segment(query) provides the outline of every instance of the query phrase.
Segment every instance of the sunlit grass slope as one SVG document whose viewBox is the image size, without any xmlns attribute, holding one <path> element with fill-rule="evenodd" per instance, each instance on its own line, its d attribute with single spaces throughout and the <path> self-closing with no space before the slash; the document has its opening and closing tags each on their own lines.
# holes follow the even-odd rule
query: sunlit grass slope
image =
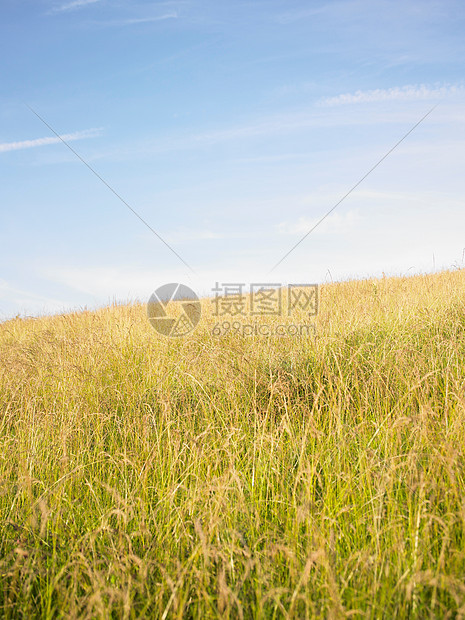
<svg viewBox="0 0 465 620">
<path fill-rule="evenodd" d="M 214 337 L 208 300 L 199 327 L 184 339 L 164 339 L 148 324 L 144 306 L 135 305 L 33 320 L 14 320 L 0 325 L 0 616 L 5 618 L 54 617 L 113 618 L 350 618 L 465 617 L 465 271 L 451 271 L 434 275 L 348 282 L 323 286 L 315 335 L 290 337 Z"/>
</svg>

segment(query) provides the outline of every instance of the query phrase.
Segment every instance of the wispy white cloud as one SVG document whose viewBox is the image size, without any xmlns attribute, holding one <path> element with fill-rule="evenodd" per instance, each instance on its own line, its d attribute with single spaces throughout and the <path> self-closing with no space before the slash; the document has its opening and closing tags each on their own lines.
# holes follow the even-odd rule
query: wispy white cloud
<svg viewBox="0 0 465 620">
<path fill-rule="evenodd" d="M 143 269 L 122 265 L 110 267 L 106 265 L 79 266 L 50 264 L 48 265 L 36 266 L 35 271 L 39 277 L 64 286 L 69 289 L 84 293 L 95 304 L 107 303 L 111 299 L 133 299 L 140 296 L 147 299 L 156 286 L 171 281 L 181 281 L 185 274 L 182 269 L 174 269 L 169 276 L 169 272 L 162 267 L 158 269 L 155 276 L 153 269 Z M 177 280 L 169 280 L 172 275 L 181 279 Z"/>
<path fill-rule="evenodd" d="M 224 238 L 224 235 L 207 229 L 181 229 L 164 235 L 164 238 L 171 243 L 179 243 L 191 241 L 196 241 L 220 239 Z"/>
<path fill-rule="evenodd" d="M 49 314 L 51 312 L 62 312 L 66 308 L 73 305 L 51 296 L 45 296 L 13 286 L 5 280 L 0 279 L 0 322 L 19 316 L 25 316 L 32 315 L 37 316 Z"/>
<path fill-rule="evenodd" d="M 418 113 L 407 110 L 386 115 L 383 111 L 376 111 L 370 114 L 358 114 L 350 115 L 343 113 L 328 114 L 324 111 L 311 108 L 307 111 L 298 111 L 262 118 L 248 124 L 239 125 L 195 134 L 193 133 L 170 137 L 163 141 L 158 139 L 153 148 L 153 152 L 157 152 L 190 148 L 209 147 L 219 143 L 258 138 L 265 136 L 272 136 L 285 135 L 294 132 L 327 127 L 332 128 L 336 126 L 354 126 L 370 124 L 374 125 L 405 122 L 413 122 L 418 119 Z"/>
<path fill-rule="evenodd" d="M 6 152 L 27 149 L 60 143 L 61 142 L 60 138 L 53 136 L 55 137 L 47 137 L 30 140 L 2 143 L 0 143 L 0 152 Z M 101 128 L 95 128 L 62 135 L 61 139 L 67 142 L 97 137 L 101 134 L 102 130 Z"/>
<path fill-rule="evenodd" d="M 151 16 L 136 18 L 131 18 L 120 21 L 116 20 L 112 22 L 107 22 L 107 25 L 123 26 L 128 25 L 135 25 L 140 24 L 157 22 L 166 20 L 171 19 L 177 19 L 179 15 L 175 12 L 169 13 L 157 16 Z"/>
<path fill-rule="evenodd" d="M 317 105 L 323 107 L 329 107 L 349 104 L 370 103 L 374 102 L 395 101 L 429 100 L 440 99 L 454 95 L 461 95 L 465 94 L 465 89 L 463 85 L 457 84 L 448 84 L 440 86 L 430 86 L 422 84 L 420 85 L 409 85 L 393 87 L 388 89 L 359 90 L 353 93 L 346 93 L 331 97 L 324 98 L 317 102 Z"/>
<path fill-rule="evenodd" d="M 273 16 L 272 19 L 277 22 L 281 24 L 289 24 L 293 22 L 323 14 L 325 13 L 325 7 L 314 7 L 300 10 L 290 11 L 283 13 L 278 14 Z"/>
<path fill-rule="evenodd" d="M 358 209 L 353 209 L 344 213 L 334 213 L 328 216 L 318 227 L 314 232 L 321 234 L 331 232 L 342 232 L 350 228 L 361 219 Z M 317 218 L 300 217 L 297 221 L 291 222 L 288 221 L 279 223 L 276 228 L 277 232 L 281 234 L 297 235 L 303 235 L 307 233 L 317 224 L 321 217 Z"/>
<path fill-rule="evenodd" d="M 54 8 L 54 12 L 58 12 L 75 10 L 91 4 L 94 4 L 102 0 L 74 0 L 63 4 Z"/>
</svg>

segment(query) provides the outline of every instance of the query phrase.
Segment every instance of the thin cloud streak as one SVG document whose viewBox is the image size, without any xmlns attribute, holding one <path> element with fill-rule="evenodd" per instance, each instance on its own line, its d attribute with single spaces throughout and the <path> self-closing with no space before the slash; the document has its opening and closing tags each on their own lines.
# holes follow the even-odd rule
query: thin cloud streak
<svg viewBox="0 0 465 620">
<path fill-rule="evenodd" d="M 351 126 L 407 123 L 414 120 L 416 111 L 408 110 L 397 110 L 388 115 L 383 111 L 374 110 L 372 114 L 357 114 L 350 116 L 341 113 L 327 114 L 324 111 L 317 113 L 310 107 L 308 111 L 297 112 L 273 116 L 248 124 L 196 134 L 188 134 L 182 137 L 169 138 L 163 142 L 157 141 L 157 148 L 153 152 L 159 152 L 190 148 L 207 147 L 226 142 L 266 136 L 283 135 L 298 131 L 310 129 L 333 128 L 337 126 Z M 440 122 L 441 119 L 436 118 L 434 122 Z"/>
<path fill-rule="evenodd" d="M 347 93 L 331 97 L 324 98 L 317 102 L 318 107 L 330 107 L 350 104 L 369 103 L 389 101 L 399 101 L 428 100 L 448 97 L 454 95 L 461 95 L 465 94 L 465 88 L 461 85 L 447 85 L 433 87 L 422 84 L 420 85 L 408 85 L 386 89 L 376 89 L 363 91 L 359 90 L 354 93 Z"/>
<path fill-rule="evenodd" d="M 173 243 L 178 243 L 194 241 L 214 240 L 219 239 L 223 239 L 226 235 L 210 230 L 206 229 L 202 230 L 192 230 L 182 229 L 165 235 L 166 239 Z"/>
<path fill-rule="evenodd" d="M 147 23 L 153 23 L 163 21 L 170 19 L 178 19 L 179 15 L 175 12 L 171 12 L 173 13 L 169 13 L 157 16 L 150 16 L 138 18 L 132 18 L 121 20 L 117 20 L 104 22 L 100 22 L 99 25 L 110 26 L 126 26 L 142 24 Z"/>
<path fill-rule="evenodd" d="M 67 308 L 71 307 L 72 303 L 67 303 L 54 297 L 46 296 L 12 286 L 7 280 L 0 279 L 0 291 L 3 295 L 8 294 L 11 296 L 6 305 L 6 309 L 16 304 L 16 310 L 12 312 L 8 310 L 6 312 L 0 309 L 0 323 L 18 317 L 32 314 L 36 316 L 47 314 L 52 310 L 58 312 L 63 312 Z"/>
<path fill-rule="evenodd" d="M 20 141 L 5 143 L 0 143 L 0 152 L 6 152 L 34 148 L 54 144 L 61 143 L 61 139 L 57 137 L 46 137 L 30 140 Z M 62 135 L 61 138 L 66 141 L 73 141 L 97 137 L 101 134 L 103 128 L 95 128 Z"/>
<path fill-rule="evenodd" d="M 271 19 L 276 22 L 285 25 L 289 24 L 293 22 L 312 17 L 322 15 L 326 12 L 326 7 L 315 7 L 317 8 L 312 8 L 289 12 L 276 15 Z"/>
<path fill-rule="evenodd" d="M 354 224 L 358 223 L 361 219 L 358 209 L 353 209 L 343 214 L 335 213 L 328 217 L 315 234 L 325 234 L 329 232 L 346 232 L 354 227 Z M 276 226 L 276 230 L 279 234 L 292 235 L 300 235 L 306 233 L 309 229 L 314 227 L 318 223 L 318 218 L 301 217 L 295 222 L 281 222 Z"/>
<path fill-rule="evenodd" d="M 82 8 L 88 5 L 97 3 L 102 0 L 74 0 L 74 1 L 61 5 L 55 8 L 53 12 L 61 12 L 70 11 Z"/>
<path fill-rule="evenodd" d="M 199 133 L 185 132 L 181 135 L 174 132 L 170 135 L 158 136 L 156 140 L 150 139 L 129 146 L 119 145 L 115 148 L 109 148 L 93 154 L 93 160 L 106 159 L 121 161 L 166 153 L 214 147 L 219 144 L 229 143 L 264 137 L 268 138 L 316 129 L 333 129 L 337 127 L 386 126 L 413 123 L 421 108 L 415 108 L 398 106 L 387 111 L 373 106 L 369 114 L 355 106 L 350 109 L 351 113 L 341 106 L 321 107 L 315 104 L 306 110 L 273 115 L 250 122 Z M 436 125 L 443 125 L 453 122 L 461 124 L 465 123 L 465 113 L 462 106 L 449 101 L 449 105 L 443 104 L 431 122 Z M 273 159 L 283 159 L 295 157 L 305 157 L 312 152 L 287 155 L 281 155 Z M 255 158 L 242 158 L 235 161 L 244 163 L 249 159 L 253 162 Z M 271 156 L 262 156 L 263 161 L 269 161 Z"/>
</svg>

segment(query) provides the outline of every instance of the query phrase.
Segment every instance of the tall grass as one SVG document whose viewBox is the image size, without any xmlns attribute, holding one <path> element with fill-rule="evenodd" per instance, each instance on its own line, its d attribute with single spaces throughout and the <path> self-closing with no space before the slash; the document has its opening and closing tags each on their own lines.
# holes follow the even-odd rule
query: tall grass
<svg viewBox="0 0 465 620">
<path fill-rule="evenodd" d="M 455 271 L 435 275 L 349 282 L 322 287 L 316 337 L 212 337 L 214 321 L 206 300 L 199 328 L 181 340 L 159 337 L 146 320 L 144 307 L 135 305 L 33 320 L 14 320 L 0 325 L 0 613 L 3 618 L 58 617 L 107 618 L 327 618 L 465 617 L 465 459 L 465 272 Z"/>
</svg>

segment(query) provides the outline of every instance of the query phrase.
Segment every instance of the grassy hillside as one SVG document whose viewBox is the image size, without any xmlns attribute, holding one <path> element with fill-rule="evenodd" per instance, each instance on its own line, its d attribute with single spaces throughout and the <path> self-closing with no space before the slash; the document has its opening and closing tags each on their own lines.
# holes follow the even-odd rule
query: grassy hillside
<svg viewBox="0 0 465 620">
<path fill-rule="evenodd" d="M 0 325 L 0 609 L 1 617 L 228 618 L 327 618 L 465 617 L 465 271 L 453 271 L 435 275 L 349 282 L 322 287 L 316 335 L 275 337 L 212 336 L 213 318 L 206 300 L 199 328 L 183 339 L 162 339 L 148 323 L 144 306 L 128 306 L 34 320 L 14 320 Z"/>
</svg>

